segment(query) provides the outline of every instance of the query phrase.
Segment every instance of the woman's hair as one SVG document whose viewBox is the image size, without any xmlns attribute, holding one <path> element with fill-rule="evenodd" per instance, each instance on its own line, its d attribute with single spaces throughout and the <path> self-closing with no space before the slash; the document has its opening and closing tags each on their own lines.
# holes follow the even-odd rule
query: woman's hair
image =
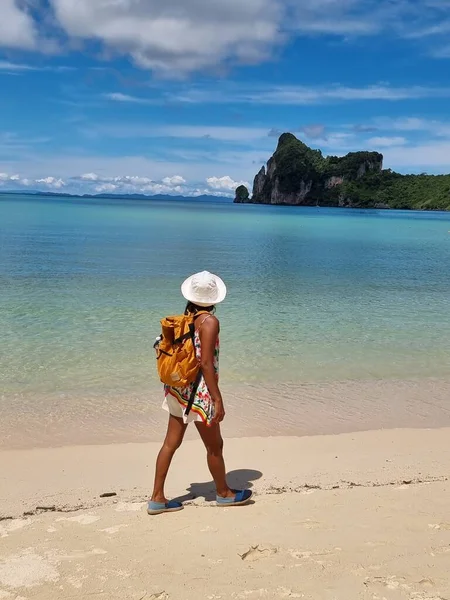
<svg viewBox="0 0 450 600">
<path fill-rule="evenodd" d="M 197 305 L 192 302 L 188 302 L 186 306 L 184 314 L 186 315 L 191 314 L 195 314 L 200 311 L 204 311 L 214 313 L 216 308 L 215 305 L 214 305 L 207 307 L 201 307 Z"/>
</svg>

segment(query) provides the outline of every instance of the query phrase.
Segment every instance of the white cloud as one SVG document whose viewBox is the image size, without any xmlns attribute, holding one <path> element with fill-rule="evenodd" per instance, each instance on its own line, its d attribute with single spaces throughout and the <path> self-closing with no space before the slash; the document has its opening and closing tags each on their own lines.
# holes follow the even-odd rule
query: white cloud
<svg viewBox="0 0 450 600">
<path fill-rule="evenodd" d="M 185 184 L 186 184 L 186 180 L 183 177 L 179 176 L 174 176 L 172 177 L 166 177 L 162 180 L 165 185 L 170 186 L 179 186 Z"/>
<path fill-rule="evenodd" d="M 88 173 L 70 178 L 75 183 L 81 182 L 86 189 L 90 189 L 91 193 L 116 193 L 133 194 L 137 193 L 150 195 L 157 194 L 187 194 L 191 193 L 191 186 L 187 185 L 186 179 L 179 175 L 166 176 L 161 181 L 155 181 L 151 178 L 144 176 L 124 175 L 106 176 L 102 176 L 95 173 Z M 93 186 L 92 190 L 89 186 Z"/>
<path fill-rule="evenodd" d="M 148 185 L 152 183 L 152 179 L 147 177 L 131 176 L 126 175 L 124 176 L 117 176 L 111 179 L 115 183 L 123 185 L 139 186 L 143 186 Z"/>
<path fill-rule="evenodd" d="M 230 191 L 226 185 L 217 185 L 217 190 L 204 189 L 200 192 L 196 185 L 188 182 L 185 178 L 179 175 L 167 176 L 160 180 L 155 181 L 148 177 L 129 175 L 103 176 L 92 173 L 68 177 L 66 182 L 61 178 L 50 176 L 38 178 L 23 178 L 17 174 L 11 175 L 6 172 L 0 172 L 0 186 L 10 189 L 34 188 L 40 190 L 52 190 L 57 191 L 63 189 L 71 193 L 111 193 L 157 195 L 181 195 L 190 196 L 205 193 L 222 196 L 230 195 Z"/>
<path fill-rule="evenodd" d="M 34 23 L 31 17 L 23 10 L 18 7 L 18 3 L 14 0 L 2 0 L 1 5 L 0 32 L 0 47 L 28 49 L 34 49 L 36 42 L 36 32 Z"/>
<path fill-rule="evenodd" d="M 268 134 L 267 128 L 236 127 L 222 126 L 195 126 L 182 125 L 178 126 L 170 126 L 159 130 L 168 136 L 182 138 L 209 138 L 222 141 L 229 141 L 233 142 L 240 141 L 249 141 L 267 138 Z"/>
<path fill-rule="evenodd" d="M 373 137 L 366 141 L 371 146 L 379 148 L 389 147 L 396 146 L 401 146 L 407 143 L 407 140 L 403 137 L 399 136 L 387 137 L 378 136 L 380 137 Z"/>
<path fill-rule="evenodd" d="M 420 144 L 398 148 L 386 149 L 384 153 L 385 165 L 394 168 L 413 170 L 416 172 L 431 168 L 433 172 L 438 171 L 447 173 L 450 172 L 450 142 L 443 141 L 437 142 Z"/>
<path fill-rule="evenodd" d="M 266 57 L 269 49 L 280 40 L 280 30 L 285 0 L 210 0 L 189 0 L 167 0 L 163 3 L 158 0 L 128 0 L 95 2 L 91 0 L 51 0 L 60 25 L 70 37 L 103 42 L 109 49 L 130 55 L 139 66 L 172 74 L 176 72 L 185 73 L 204 68 L 216 68 L 218 64 L 230 60 L 236 62 L 253 63 Z"/>
<path fill-rule="evenodd" d="M 117 189 L 117 185 L 110 183 L 103 183 L 103 184 L 95 186 L 94 190 L 98 193 L 112 192 L 116 190 Z"/>
<path fill-rule="evenodd" d="M 321 34 L 328 34 L 340 36 L 346 36 L 369 35 L 377 32 L 383 27 L 381 15 L 377 9 L 377 5 L 367 0 L 304 0 L 294 4 L 293 14 L 295 18 L 291 18 L 291 27 L 296 30 L 308 35 Z M 371 5 L 371 19 L 368 13 L 369 5 Z M 378 0 L 378 5 L 383 5 L 383 0 Z"/>
<path fill-rule="evenodd" d="M 446 20 L 439 23 L 437 23 L 420 28 L 410 32 L 406 37 L 413 38 L 420 38 L 432 36 L 436 36 L 450 33 L 450 20 Z M 450 8 L 450 5 L 447 7 Z"/>
<path fill-rule="evenodd" d="M 45 184 L 47 187 L 55 189 L 60 189 L 66 185 L 66 184 L 61 178 L 57 178 L 52 176 L 48 176 L 48 177 L 37 179 L 36 182 L 37 183 Z"/>
<path fill-rule="evenodd" d="M 249 142 L 267 139 L 268 135 L 268 129 L 259 127 L 248 127 L 189 125 L 147 126 L 131 126 L 111 124 L 112 125 L 99 125 L 94 130 L 90 129 L 86 132 L 89 136 L 94 132 L 98 132 L 103 135 L 116 138 L 149 138 L 168 137 L 182 139 L 211 139 L 226 142 Z"/>
<path fill-rule="evenodd" d="M 450 121 L 442 121 L 412 117 L 406 117 L 402 118 L 380 118 L 375 121 L 379 128 L 392 131 L 409 132 L 425 132 L 428 136 L 432 135 L 438 137 L 450 137 Z"/>
<path fill-rule="evenodd" d="M 378 120 L 378 123 L 386 128 L 393 128 L 400 131 L 417 131 L 425 129 L 427 123 L 424 119 L 413 117 L 404 117 L 406 118 L 390 119 L 382 119 Z"/>
<path fill-rule="evenodd" d="M 105 56 L 119 55 L 130 57 L 138 66 L 172 76 L 203 70 L 222 72 L 231 65 L 259 63 L 271 57 L 275 48 L 293 38 L 301 36 L 335 36 L 346 39 L 364 36 L 385 36 L 408 38 L 411 43 L 424 43 L 431 38 L 438 46 L 434 56 L 449 57 L 447 36 L 450 29 L 448 14 L 449 5 L 447 1 L 416 0 L 232 0 L 74 0 L 2 0 L 0 27 L 0 46 L 45 52 L 61 43 L 60 28 L 67 36 L 67 48 L 76 47 L 80 40 L 97 42 Z M 118 92 L 109 95 L 110 99 L 120 102 L 148 103 L 148 100 Z"/>
<path fill-rule="evenodd" d="M 149 195 L 165 194 L 170 195 L 178 194 L 181 195 L 193 195 L 213 193 L 220 196 L 227 196 L 231 195 L 240 184 L 249 186 L 248 182 L 244 181 L 236 181 L 229 176 L 217 177 L 211 177 L 206 180 L 207 188 L 198 188 L 188 183 L 186 179 L 179 175 L 167 176 L 159 180 L 154 180 L 144 176 L 132 176 L 128 175 L 108 176 L 102 176 L 91 173 L 96 177 L 77 176 L 70 178 L 74 183 L 81 182 L 85 191 L 90 189 L 92 193 L 116 193 L 133 194 L 137 193 Z"/>
<path fill-rule="evenodd" d="M 14 183 L 14 184 L 20 181 L 20 177 L 18 174 L 10 175 L 8 173 L 2 172 L 0 174 L 0 183 L 6 183 L 4 182 Z"/>
<path fill-rule="evenodd" d="M 60 179 L 57 179 L 53 177 L 47 177 L 42 179 L 32 180 L 28 178 L 23 178 L 18 174 L 9 175 L 7 172 L 0 172 L 0 185 L 5 186 L 10 189 L 19 189 L 23 187 L 28 187 L 37 184 L 37 187 L 45 186 L 47 188 L 59 189 L 65 185 L 65 182 Z"/>
<path fill-rule="evenodd" d="M 148 194 L 166 194 L 170 195 L 177 194 L 181 194 L 185 193 L 186 195 L 190 195 L 190 188 L 185 188 L 182 186 L 169 186 L 163 183 L 153 182 L 152 184 L 145 186 L 142 191 Z"/>
<path fill-rule="evenodd" d="M 117 92 L 115 93 L 107 93 L 103 95 L 107 98 L 114 101 L 123 103 L 144 104 L 152 104 L 153 102 L 152 100 L 121 93 Z"/>
<path fill-rule="evenodd" d="M 380 34 L 398 37 L 421 38 L 446 34 L 448 30 L 448 4 L 444 0 L 433 3 L 429 0 L 303 0 L 207 0 L 167 0 L 163 3 L 159 0 L 105 0 L 101 2 L 90 0 L 51 0 L 60 25 L 70 37 L 101 41 L 108 49 L 130 56 L 141 67 L 163 72 L 172 76 L 176 73 L 187 73 L 201 69 L 217 69 L 220 65 L 232 63 L 256 63 L 268 58 L 276 45 L 283 43 L 290 37 L 303 36 L 332 35 L 345 38 Z M 142 102 L 140 98 L 118 98 L 118 101 Z"/>
<path fill-rule="evenodd" d="M 302 132 L 309 138 L 314 139 L 319 139 L 324 137 L 325 132 L 326 128 L 325 125 L 321 124 L 315 124 L 317 125 L 313 125 L 305 126 L 299 130 Z"/>
<path fill-rule="evenodd" d="M 3 60 L 0 60 L 0 71 L 31 71 L 35 69 L 32 66 L 24 64 L 19 63 L 15 63 Z"/>
<path fill-rule="evenodd" d="M 450 58 L 450 44 L 448 44 L 434 49 L 432 52 L 432 56 L 439 59 L 446 59 Z"/>
<path fill-rule="evenodd" d="M 190 182 L 203 181 L 213 173 L 228 173 L 236 180 L 246 180 L 254 175 L 255 162 L 260 162 L 268 157 L 273 150 L 273 141 L 268 138 L 268 150 L 259 148 L 250 150 L 222 149 L 215 147 L 207 151 L 200 151 L 190 148 L 175 149 L 162 160 L 157 146 L 153 155 L 146 156 L 121 154 L 114 156 L 107 156 L 100 154 L 86 153 L 82 154 L 29 152 L 23 157 L 14 157 L 4 160 L 0 159 L 0 171 L 11 172 L 18 172 L 31 179 L 43 178 L 43 174 L 51 172 L 69 183 L 75 176 L 74 183 L 80 186 L 85 184 L 77 174 L 94 173 L 103 181 L 106 177 L 110 183 L 120 173 L 137 173 L 150 176 L 153 181 L 162 181 L 163 178 L 178 175 Z"/>
<path fill-rule="evenodd" d="M 230 176 L 224 176 L 219 178 L 217 177 L 209 177 L 206 181 L 209 187 L 215 190 L 225 191 L 230 192 L 234 192 L 237 187 L 241 185 L 246 185 L 244 186 L 249 187 L 249 183 L 245 181 L 237 181 L 233 180 Z"/>
<path fill-rule="evenodd" d="M 33 71 L 42 71 L 63 73 L 66 72 L 72 72 L 76 69 L 73 67 L 64 66 L 40 65 L 35 65 L 20 63 L 12 62 L 4 60 L 0 60 L 0 71 L 10 72 L 15 74 Z M 48 48 L 48 44 L 44 47 Z M 1 39 L 0 44 L 1 46 Z"/>
<path fill-rule="evenodd" d="M 250 104 L 283 105 L 311 105 L 335 102 L 368 101 L 398 101 L 410 99 L 441 98 L 450 98 L 450 87 L 429 87 L 423 86 L 395 87 L 387 85 L 373 85 L 365 87 L 354 87 L 338 85 L 322 86 L 280 86 L 274 87 L 266 84 L 249 87 L 234 85 L 227 85 L 221 90 L 204 88 L 190 89 L 178 94 L 173 94 L 169 99 L 183 103 Z"/>
</svg>

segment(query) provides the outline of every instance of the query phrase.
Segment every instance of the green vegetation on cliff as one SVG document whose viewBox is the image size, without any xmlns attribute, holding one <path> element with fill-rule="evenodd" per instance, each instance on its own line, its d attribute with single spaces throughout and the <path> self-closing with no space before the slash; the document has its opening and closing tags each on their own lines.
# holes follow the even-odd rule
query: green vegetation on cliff
<svg viewBox="0 0 450 600">
<path fill-rule="evenodd" d="M 357 207 L 370 208 L 376 206 L 382 206 L 393 209 L 432 210 L 450 210 L 450 175 L 413 175 L 404 175 L 388 170 L 384 170 L 380 173 L 370 173 L 358 181 L 343 182 L 340 193 L 344 195 L 348 205 Z M 329 190 L 336 193 L 339 189 Z"/>
<path fill-rule="evenodd" d="M 279 140 L 278 146 L 273 158 L 275 162 L 281 191 L 287 192 L 295 192 L 302 180 L 313 180 L 313 184 L 324 184 L 332 177 L 341 177 L 347 179 L 357 179 L 361 165 L 374 165 L 368 168 L 382 169 L 383 156 L 376 152 L 354 152 L 342 157 L 331 156 L 324 158 L 321 151 L 311 149 L 292 134 L 283 134 Z"/>
<path fill-rule="evenodd" d="M 313 150 L 290 133 L 285 133 L 280 138 L 276 151 L 267 164 L 267 173 L 264 167 L 255 178 L 252 199 L 244 185 L 240 186 L 236 192 L 235 202 L 248 202 L 268 204 L 341 206 L 365 208 L 383 207 L 401 209 L 450 210 L 450 175 L 403 175 L 387 170 L 383 170 L 383 155 L 377 152 L 354 152 L 342 157 L 330 156 L 325 158 L 319 150 Z"/>
</svg>

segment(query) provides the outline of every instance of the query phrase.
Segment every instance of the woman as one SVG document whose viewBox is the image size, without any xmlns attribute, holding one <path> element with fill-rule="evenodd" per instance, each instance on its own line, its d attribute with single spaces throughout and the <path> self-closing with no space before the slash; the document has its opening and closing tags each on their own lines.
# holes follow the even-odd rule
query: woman
<svg viewBox="0 0 450 600">
<path fill-rule="evenodd" d="M 148 513 L 152 515 L 183 510 L 183 505 L 179 502 L 167 500 L 164 493 L 164 486 L 170 465 L 176 450 L 180 447 L 188 424 L 193 421 L 206 448 L 208 466 L 216 486 L 217 495 L 216 500 L 219 506 L 236 506 L 248 503 L 252 495 L 250 490 L 235 491 L 229 488 L 226 479 L 226 471 L 223 456 L 223 440 L 221 435 L 220 424 L 225 416 L 224 406 L 218 382 L 219 336 L 219 322 L 214 314 L 216 305 L 226 298 L 226 287 L 223 281 L 217 276 L 205 271 L 191 276 L 181 286 L 182 294 L 187 301 L 186 314 L 194 314 L 195 330 L 194 340 L 197 359 L 200 364 L 202 376 L 190 412 L 186 410 L 193 388 L 194 383 L 185 388 L 176 388 L 165 386 L 165 399 L 162 407 L 169 413 L 169 419 L 166 437 L 157 459 L 153 494 L 148 504 Z"/>
</svg>

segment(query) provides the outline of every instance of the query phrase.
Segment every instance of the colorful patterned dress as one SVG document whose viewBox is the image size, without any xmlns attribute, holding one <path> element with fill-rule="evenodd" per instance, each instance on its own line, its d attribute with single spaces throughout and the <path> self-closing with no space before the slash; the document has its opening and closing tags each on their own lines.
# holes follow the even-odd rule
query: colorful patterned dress
<svg viewBox="0 0 450 600">
<path fill-rule="evenodd" d="M 174 416 L 182 418 L 185 423 L 197 421 L 202 422 L 209 426 L 214 416 L 214 404 L 203 376 L 202 376 L 195 396 L 193 405 L 188 416 L 185 415 L 185 411 L 192 393 L 194 384 L 193 383 L 184 388 L 177 388 L 166 385 L 164 387 L 164 396 L 163 409 L 167 411 Z M 219 377 L 219 361 L 220 343 L 218 337 L 216 341 L 214 356 L 214 367 L 217 381 Z M 194 342 L 197 360 L 201 361 L 201 344 L 199 332 L 195 330 Z"/>
</svg>

